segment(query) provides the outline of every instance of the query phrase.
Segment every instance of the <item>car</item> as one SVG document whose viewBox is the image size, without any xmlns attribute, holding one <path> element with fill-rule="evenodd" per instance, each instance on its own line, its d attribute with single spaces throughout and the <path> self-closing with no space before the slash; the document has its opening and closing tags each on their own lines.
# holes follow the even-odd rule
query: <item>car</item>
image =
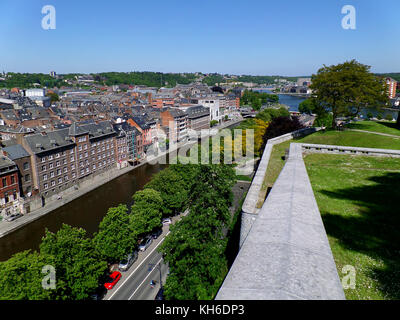
<svg viewBox="0 0 400 320">
<path fill-rule="evenodd" d="M 164 289 L 162 288 L 160 288 L 155 298 L 155 300 L 165 300 L 164 296 L 163 292 L 164 294 Z"/>
<path fill-rule="evenodd" d="M 22 216 L 22 214 L 18 213 L 17 214 L 13 214 L 9 216 L 8 216 L 4 219 L 8 222 L 9 222 L 13 221 Z"/>
<path fill-rule="evenodd" d="M 150 236 L 148 236 L 144 238 L 139 245 L 139 247 L 138 247 L 140 251 L 144 251 L 149 247 L 152 242 L 152 237 Z"/>
<path fill-rule="evenodd" d="M 119 271 L 115 271 L 110 274 L 108 280 L 107 278 L 105 285 L 104 283 L 104 287 L 108 290 L 111 290 L 120 279 L 121 277 L 121 273 Z"/>
<path fill-rule="evenodd" d="M 165 218 L 162 220 L 162 224 L 164 225 L 168 225 L 172 223 L 171 219 L 169 218 Z"/>
<path fill-rule="evenodd" d="M 157 229 L 153 231 L 152 236 L 153 239 L 157 239 L 162 233 L 163 232 L 162 228 L 157 228 Z"/>
<path fill-rule="evenodd" d="M 135 251 L 128 255 L 127 257 L 120 261 L 118 268 L 121 271 L 127 271 L 136 260 L 137 260 L 138 257 L 138 253 L 135 249 Z"/>
<path fill-rule="evenodd" d="M 95 290 L 95 292 L 94 293 L 90 295 L 90 299 L 93 300 L 102 300 L 105 295 L 106 295 L 107 291 L 105 287 L 101 285 Z"/>
</svg>

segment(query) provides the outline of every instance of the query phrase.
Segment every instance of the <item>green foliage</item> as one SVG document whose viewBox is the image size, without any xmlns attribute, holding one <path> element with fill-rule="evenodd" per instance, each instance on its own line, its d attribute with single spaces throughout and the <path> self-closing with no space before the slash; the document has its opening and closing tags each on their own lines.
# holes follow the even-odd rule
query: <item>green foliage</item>
<svg viewBox="0 0 400 320">
<path fill-rule="evenodd" d="M 210 122 L 210 127 L 213 127 L 218 124 L 218 121 L 217 120 L 213 120 L 211 121 Z"/>
<path fill-rule="evenodd" d="M 290 116 L 290 112 L 285 107 L 281 107 L 278 109 L 272 108 L 268 108 L 261 111 L 256 115 L 256 119 L 258 119 L 262 120 L 266 122 L 270 122 L 271 121 L 275 118 L 283 116 L 287 116 L 286 117 Z"/>
<path fill-rule="evenodd" d="M 42 279 L 46 276 L 42 272 L 42 268 L 47 265 L 55 265 L 55 260 L 53 256 L 40 254 L 36 252 L 31 253 L 29 250 L 14 254 L 8 261 L 0 262 L 0 300 L 50 300 L 55 298 L 55 290 L 45 290 L 42 286 Z M 57 285 L 62 287 L 62 280 L 58 280 L 56 276 Z"/>
<path fill-rule="evenodd" d="M 161 197 L 163 201 L 163 207 L 162 209 L 163 217 L 166 217 L 180 213 L 185 206 L 187 201 L 188 191 L 184 185 L 184 181 L 181 175 L 167 168 L 156 174 L 148 184 L 146 184 L 145 188 L 150 188 L 160 192 Z"/>
<path fill-rule="evenodd" d="M 93 241 L 96 249 L 99 253 L 107 262 L 112 263 L 122 259 L 127 254 L 132 251 L 135 246 L 137 239 L 136 235 L 132 228 L 130 214 L 129 216 L 127 206 L 121 204 L 117 207 L 109 208 L 107 214 L 100 223 L 98 233 L 94 234 Z"/>
<path fill-rule="evenodd" d="M 278 103 L 279 99 L 279 97 L 278 96 L 274 94 L 262 93 L 261 92 L 245 90 L 240 100 L 240 104 L 241 106 L 246 105 L 250 105 L 253 109 L 254 110 L 260 110 L 260 109 L 263 104 L 272 103 Z"/>
<path fill-rule="evenodd" d="M 92 292 L 98 287 L 98 281 L 105 272 L 107 268 L 107 263 L 101 260 L 95 251 L 92 241 L 86 237 L 86 232 L 83 228 L 77 229 L 63 223 L 61 228 L 57 233 L 53 233 L 47 230 L 40 246 L 40 255 L 50 255 L 54 257 L 54 262 L 57 274 L 57 299 L 67 300 L 68 299 L 76 300 L 87 299 Z"/>
<path fill-rule="evenodd" d="M 139 238 L 145 234 L 150 232 L 156 228 L 161 226 L 162 213 L 161 213 L 163 202 L 159 192 L 149 188 L 136 192 L 133 197 L 134 203 L 131 209 L 131 218 L 132 229 Z"/>
<path fill-rule="evenodd" d="M 173 87 L 177 84 L 189 84 L 195 80 L 196 78 L 195 74 L 190 73 L 180 74 L 169 73 L 151 72 L 130 72 L 126 73 L 120 72 L 109 72 L 98 74 L 96 80 L 99 80 L 99 82 L 104 82 L 107 86 L 123 84 L 134 85 L 143 85 L 151 87 Z"/>
<path fill-rule="evenodd" d="M 368 119 L 369 119 L 373 118 L 373 114 L 370 112 L 368 112 L 367 115 L 366 115 Z"/>
<path fill-rule="evenodd" d="M 393 119 L 392 115 L 391 114 L 387 114 L 385 117 L 385 120 L 390 121 L 394 120 Z"/>
<path fill-rule="evenodd" d="M 235 181 L 235 174 L 232 167 L 224 165 L 201 165 L 198 169 L 197 176 L 190 193 L 190 213 L 180 221 L 171 227 L 171 233 L 165 240 L 160 249 L 164 256 L 164 260 L 169 263 L 170 271 L 165 288 L 165 295 L 168 300 L 183 299 L 213 299 L 221 284 L 228 269 L 225 254 L 227 242 L 223 233 L 224 227 L 230 226 L 231 218 L 229 207 L 232 200 L 232 194 L 231 189 Z"/>
<path fill-rule="evenodd" d="M 353 59 L 352 61 L 328 67 L 326 66 L 318 70 L 317 74 L 312 76 L 312 83 L 310 87 L 313 91 L 313 101 L 319 108 L 331 111 L 333 116 L 332 127 L 336 127 L 336 118 L 340 116 L 353 116 L 358 115 L 361 109 L 366 107 L 378 109 L 388 104 L 389 100 L 386 94 L 386 86 L 383 80 L 370 72 L 370 67 L 359 63 Z"/>
<path fill-rule="evenodd" d="M 33 84 L 39 84 L 40 87 L 61 87 L 63 84 L 63 80 L 54 78 L 49 75 L 40 73 L 34 74 L 26 73 L 20 74 L 22 73 L 13 73 L 9 72 L 11 73 L 7 73 L 7 77 L 5 81 L 0 81 L 0 87 L 13 88 L 15 87 L 20 88 L 28 88 L 33 86 Z"/>
<path fill-rule="evenodd" d="M 323 127 L 330 128 L 332 125 L 333 117 L 332 113 L 324 113 L 326 114 L 318 115 L 314 122 L 313 126 L 316 127 Z"/>
<path fill-rule="evenodd" d="M 46 96 L 50 97 L 51 101 L 51 103 L 56 102 L 60 100 L 58 95 L 55 93 L 47 93 Z"/>
<path fill-rule="evenodd" d="M 303 101 L 299 104 L 299 109 L 298 109 L 300 113 L 308 114 L 310 115 L 314 113 L 315 113 L 316 106 L 313 100 L 311 99 L 307 99 Z"/>
</svg>

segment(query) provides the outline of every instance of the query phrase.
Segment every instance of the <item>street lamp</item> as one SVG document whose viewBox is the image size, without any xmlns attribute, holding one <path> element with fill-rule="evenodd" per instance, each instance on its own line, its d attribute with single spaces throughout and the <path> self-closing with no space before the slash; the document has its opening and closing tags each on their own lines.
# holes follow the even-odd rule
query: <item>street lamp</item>
<svg viewBox="0 0 400 320">
<path fill-rule="evenodd" d="M 149 268 L 148 270 L 149 272 L 152 271 L 153 268 L 156 267 L 157 267 L 159 271 L 160 281 L 160 286 L 161 290 L 163 288 L 162 283 L 161 265 L 161 262 L 157 264 L 149 264 Z"/>
</svg>

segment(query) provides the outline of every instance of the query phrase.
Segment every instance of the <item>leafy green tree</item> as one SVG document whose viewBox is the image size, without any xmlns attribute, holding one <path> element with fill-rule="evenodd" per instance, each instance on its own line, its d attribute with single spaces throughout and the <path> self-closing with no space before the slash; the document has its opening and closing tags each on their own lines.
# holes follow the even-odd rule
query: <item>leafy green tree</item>
<svg viewBox="0 0 400 320">
<path fill-rule="evenodd" d="M 268 108 L 261 111 L 256 115 L 256 119 L 258 119 L 262 120 L 266 122 L 270 122 L 271 121 L 275 118 L 282 116 L 290 116 L 290 113 L 287 108 L 283 107 L 281 107 L 277 109 L 273 108 Z"/>
<path fill-rule="evenodd" d="M 50 97 L 51 103 L 52 103 L 56 102 L 60 100 L 58 94 L 51 92 L 52 93 L 47 93 L 46 96 Z"/>
<path fill-rule="evenodd" d="M 28 250 L 16 254 L 6 261 L 0 263 L 0 300 L 51 300 L 56 298 L 55 291 L 51 289 L 44 289 L 42 286 L 42 281 L 46 274 L 42 274 L 42 267 L 49 265 L 55 266 L 55 260 L 53 256 L 40 254 L 37 251 L 32 253 Z M 57 286 L 62 286 L 62 280 L 57 279 L 57 274 L 56 279 Z"/>
<path fill-rule="evenodd" d="M 313 113 L 315 113 L 316 106 L 313 100 L 311 99 L 307 99 L 303 101 L 299 104 L 299 109 L 298 109 L 300 113 L 308 114 L 310 115 Z"/>
<path fill-rule="evenodd" d="M 57 233 L 53 233 L 47 230 L 40 245 L 40 255 L 53 255 L 57 277 L 57 299 L 68 300 L 66 299 L 78 300 L 87 299 L 90 295 L 98 286 L 99 279 L 103 276 L 107 269 L 107 263 L 99 258 L 95 251 L 92 241 L 86 237 L 86 231 L 81 228 L 76 228 L 63 224 L 61 228 Z M 60 279 L 64 285 L 60 286 Z"/>
<path fill-rule="evenodd" d="M 156 174 L 148 184 L 146 184 L 145 188 L 150 188 L 160 192 L 161 197 L 163 201 L 163 217 L 166 217 L 180 213 L 186 206 L 188 193 L 187 189 L 185 188 L 184 181 L 181 175 L 167 168 Z"/>
<path fill-rule="evenodd" d="M 96 249 L 103 258 L 109 263 L 113 263 L 118 261 L 124 257 L 127 254 L 132 251 L 136 244 L 137 240 L 137 236 L 132 227 L 130 214 L 129 215 L 127 206 L 122 204 L 117 207 L 109 208 L 107 213 L 99 225 L 99 231 L 93 236 L 93 242 Z"/>
<path fill-rule="evenodd" d="M 134 203 L 131 209 L 131 215 L 130 217 L 132 226 L 131 227 L 135 234 L 140 237 L 145 234 L 150 232 L 156 228 L 162 226 L 161 222 L 162 214 L 161 210 L 162 210 L 163 201 L 161 197 L 159 192 L 149 188 L 136 192 L 133 197 Z"/>
<path fill-rule="evenodd" d="M 313 100 L 316 105 L 332 112 L 332 127 L 336 129 L 336 119 L 340 116 L 348 116 L 353 117 L 359 114 L 362 108 L 370 107 L 371 108 L 379 108 L 388 104 L 389 102 L 386 92 L 386 86 L 383 80 L 370 72 L 370 67 L 359 63 L 353 59 L 352 61 L 319 69 L 317 73 L 312 76 L 312 83 L 310 87 L 313 91 Z"/>
</svg>

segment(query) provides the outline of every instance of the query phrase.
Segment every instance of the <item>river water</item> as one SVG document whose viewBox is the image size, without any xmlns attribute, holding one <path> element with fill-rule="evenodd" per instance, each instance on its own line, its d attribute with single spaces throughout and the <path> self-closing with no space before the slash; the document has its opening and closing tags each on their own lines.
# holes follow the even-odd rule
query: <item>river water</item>
<svg viewBox="0 0 400 320">
<path fill-rule="evenodd" d="M 299 104 L 306 99 L 304 98 L 287 95 L 278 94 L 279 98 L 279 103 L 289 106 L 289 110 L 292 111 L 298 111 Z M 377 111 L 374 109 L 363 109 L 360 114 L 361 118 L 366 118 L 368 113 L 370 113 L 375 117 L 377 117 L 379 113 L 380 114 L 382 118 L 383 119 L 384 119 L 389 115 L 395 120 L 397 120 L 398 115 L 398 111 L 385 109 L 381 111 Z M 272 94 L 274 92 L 272 92 L 268 90 L 260 90 L 260 92 L 264 92 Z"/>
<path fill-rule="evenodd" d="M 29 249 L 37 250 L 47 227 L 51 232 L 57 232 L 64 222 L 65 223 L 75 227 L 82 227 L 87 231 L 89 236 L 98 231 L 98 226 L 101 221 L 107 212 L 108 208 L 123 204 L 132 205 L 132 196 L 136 191 L 141 190 L 154 174 L 164 169 L 168 165 L 157 164 L 153 165 L 145 164 L 109 182 L 73 201 L 32 222 L 1 238 L 0 239 L 0 262 L 9 259 L 14 253 Z"/>
</svg>

